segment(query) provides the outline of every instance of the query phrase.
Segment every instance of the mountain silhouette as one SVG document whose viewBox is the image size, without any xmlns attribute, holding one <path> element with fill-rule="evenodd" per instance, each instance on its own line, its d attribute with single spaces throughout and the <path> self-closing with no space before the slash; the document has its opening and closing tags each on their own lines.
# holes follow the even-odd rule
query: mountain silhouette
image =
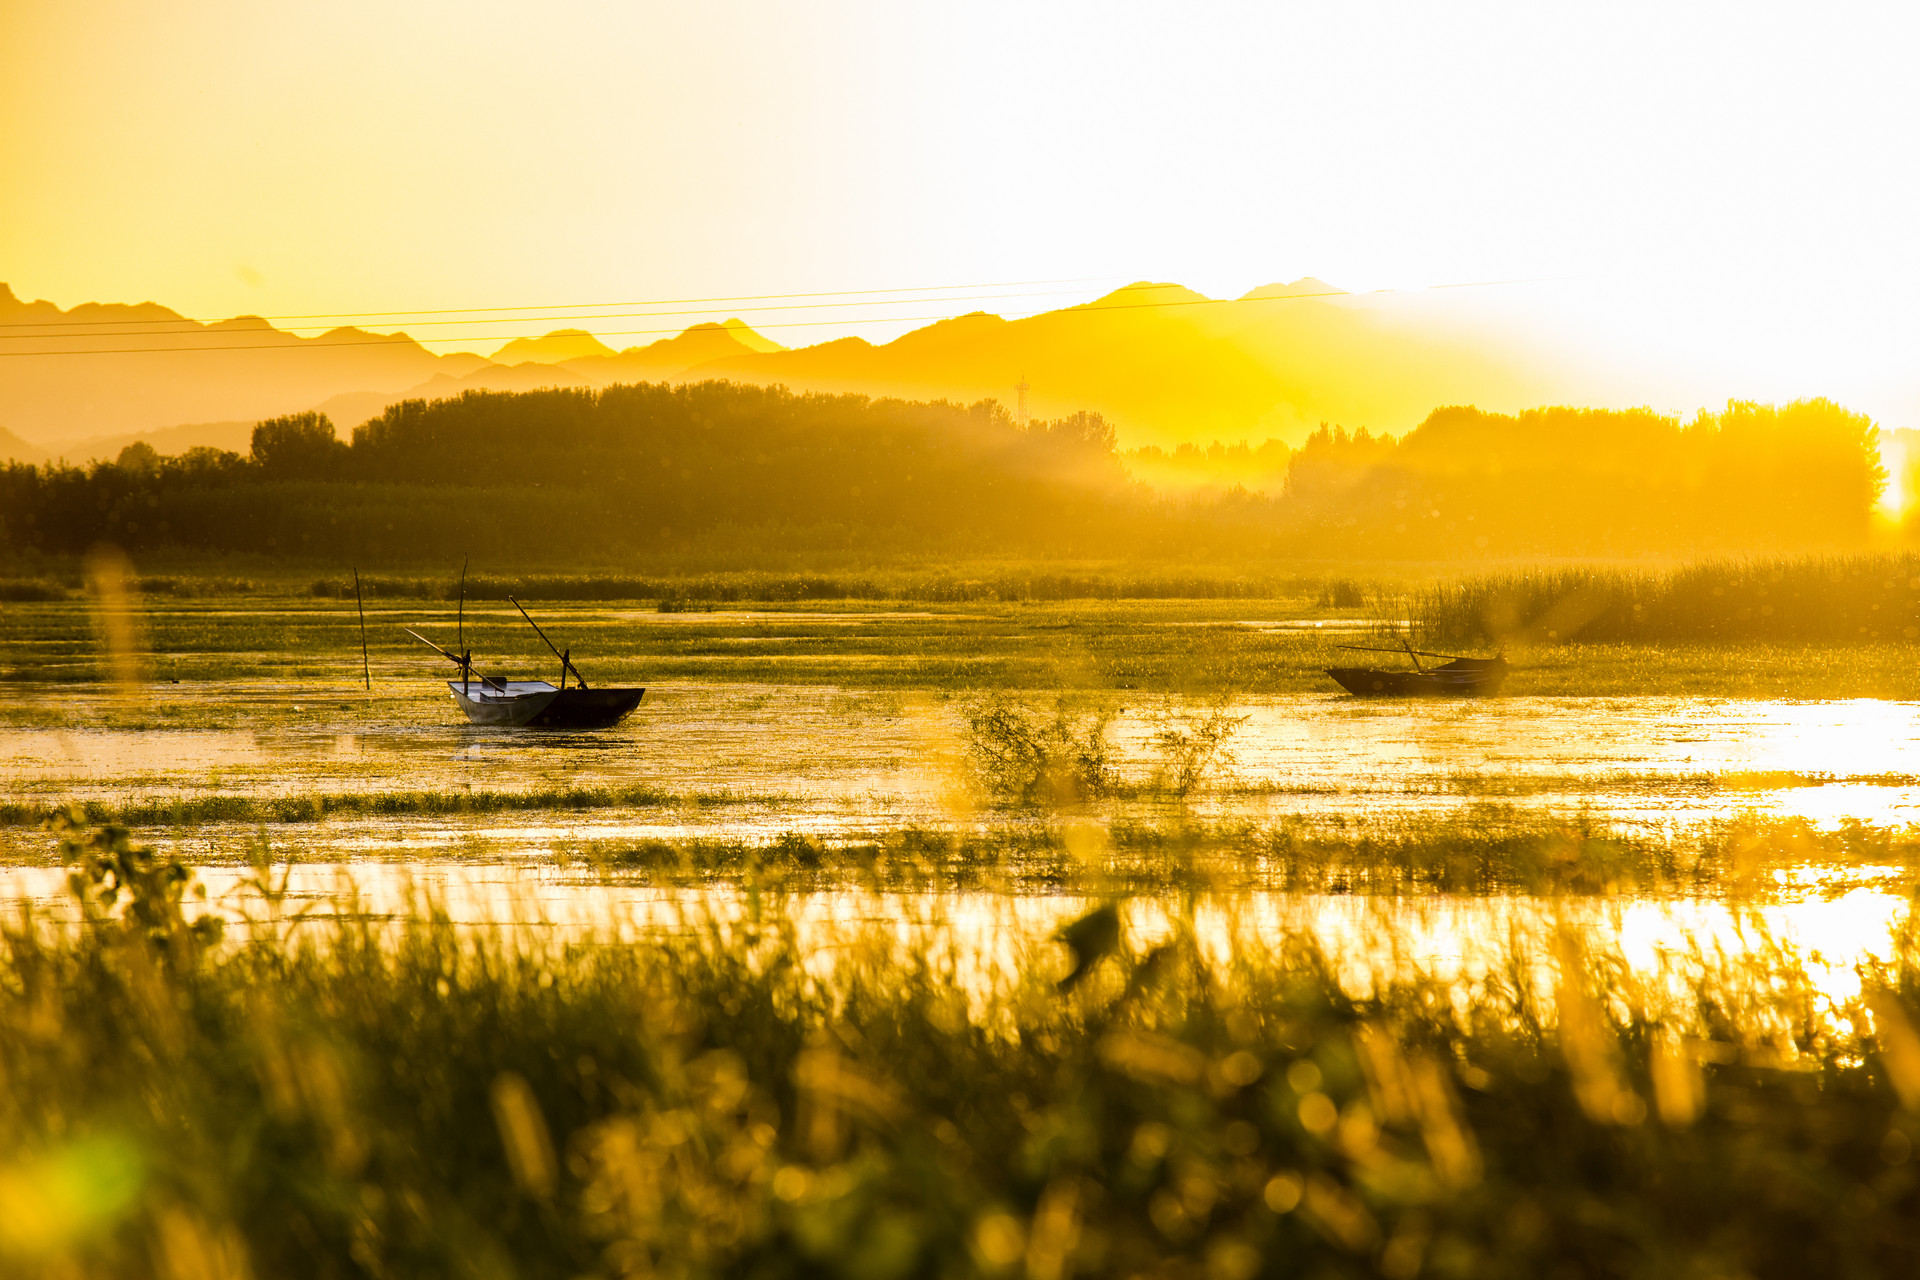
<svg viewBox="0 0 1920 1280">
<path fill-rule="evenodd" d="M 404 390 L 442 373 L 460 375 L 487 366 L 485 358 L 469 354 L 435 356 L 404 334 L 380 334 L 345 326 L 311 339 L 280 331 L 260 317 L 244 316 L 205 325 L 156 304 L 82 304 L 66 310 L 46 301 L 25 302 L 0 283 L 0 420 L 18 435 L 57 455 L 60 442 L 149 431 L 184 423 L 261 418 L 302 409 L 344 390 Z"/>
<path fill-rule="evenodd" d="M 968 402 L 991 398 L 1011 406 L 1024 379 L 1031 416 L 1056 419 L 1083 409 L 1103 413 L 1127 447 L 1276 437 L 1296 444 L 1322 422 L 1400 433 L 1438 406 L 1471 403 L 1496 412 L 1580 398 L 1559 373 L 1484 337 L 1473 337 L 1445 320 L 1306 278 L 1261 286 L 1233 299 L 1213 299 L 1175 283 L 1140 281 L 1076 306 L 1011 320 L 982 311 L 938 321 L 879 345 L 854 336 L 788 350 L 736 319 L 693 325 L 680 334 L 617 352 L 585 330 L 568 329 L 503 344 L 493 361 L 471 354 L 435 356 L 404 335 L 341 328 L 313 340 L 281 332 L 257 316 L 202 325 L 156 304 L 87 304 L 64 311 L 47 302 L 24 303 L 0 285 L 0 325 L 13 326 L 6 347 L 41 353 L 0 358 L 0 418 L 28 445 L 59 456 L 61 441 L 121 439 L 181 422 L 228 423 L 319 407 L 345 431 L 402 398 L 440 399 L 467 390 L 720 379 L 805 390 Z"/>
<path fill-rule="evenodd" d="M 46 451 L 4 428 L 0 428 L 0 464 L 11 462 L 20 462 L 36 465 L 46 462 L 48 458 Z"/>
<path fill-rule="evenodd" d="M 676 380 L 688 369 L 787 350 L 781 345 L 765 338 L 736 318 L 723 323 L 707 322 L 693 325 L 678 335 L 614 354 L 567 361 L 565 366 L 599 386 L 615 382 Z"/>
<path fill-rule="evenodd" d="M 532 362 L 552 364 L 579 358 L 615 355 L 614 350 L 586 331 L 574 328 L 556 330 L 537 338 L 521 338 L 508 341 L 490 357 L 496 363 L 510 365 Z"/>
<path fill-rule="evenodd" d="M 1031 414 L 1052 419 L 1084 408 L 1104 413 L 1128 445 L 1275 436 L 1296 442 L 1323 421 L 1397 432 L 1408 430 L 1439 404 L 1466 403 L 1513 408 L 1555 398 L 1551 380 L 1513 356 L 1389 314 L 1310 278 L 1256 289 L 1236 300 L 1214 300 L 1178 285 L 1139 281 L 1088 303 L 1012 321 L 982 312 L 937 322 L 879 346 L 852 338 L 789 351 L 734 355 L 682 370 L 679 379 L 719 377 L 805 389 L 969 401 L 991 397 L 1012 404 L 1016 383 L 1029 382 Z M 598 369 L 570 361 L 568 366 L 598 381 Z"/>
</svg>

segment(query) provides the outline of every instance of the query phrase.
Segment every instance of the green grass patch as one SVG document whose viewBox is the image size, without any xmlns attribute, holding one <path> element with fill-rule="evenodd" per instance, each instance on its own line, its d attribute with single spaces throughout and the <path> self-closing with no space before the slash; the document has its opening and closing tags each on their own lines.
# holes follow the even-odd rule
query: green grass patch
<svg viewBox="0 0 1920 1280">
<path fill-rule="evenodd" d="M 329 818 L 439 816 L 532 811 L 577 811 L 624 808 L 650 809 L 688 803 L 711 804 L 740 802 L 733 796 L 680 796 L 646 786 L 612 786 L 487 790 L 348 792 L 277 797 L 220 795 L 114 802 L 94 799 L 77 804 L 87 821 L 142 827 L 176 827 L 218 823 L 247 822 L 278 824 L 318 822 Z M 9 802 L 0 804 L 0 826 L 38 825 L 48 818 L 47 806 Z"/>
</svg>

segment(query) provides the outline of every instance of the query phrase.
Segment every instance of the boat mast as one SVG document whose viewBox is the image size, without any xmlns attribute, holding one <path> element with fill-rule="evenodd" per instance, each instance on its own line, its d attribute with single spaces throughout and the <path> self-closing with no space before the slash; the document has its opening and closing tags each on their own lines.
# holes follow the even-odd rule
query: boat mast
<svg viewBox="0 0 1920 1280">
<path fill-rule="evenodd" d="M 471 662 L 470 651 L 464 644 L 464 583 L 468 562 L 464 556 L 460 579 L 457 621 L 458 633 L 458 644 L 462 655 L 463 677 L 463 694 L 470 694 L 471 672 Z"/>
<path fill-rule="evenodd" d="M 366 690 L 370 695 L 370 667 L 368 657 L 367 641 L 362 594 L 356 566 L 353 570 L 356 599 L 356 607 L 359 619 L 363 656 L 363 676 Z"/>
<path fill-rule="evenodd" d="M 562 661 L 562 688 L 567 674 L 570 670 L 582 689 L 588 688 L 588 684 L 584 678 L 570 662 L 570 648 L 564 653 L 552 642 L 516 599 L 510 596 L 510 600 L 550 649 Z"/>
</svg>

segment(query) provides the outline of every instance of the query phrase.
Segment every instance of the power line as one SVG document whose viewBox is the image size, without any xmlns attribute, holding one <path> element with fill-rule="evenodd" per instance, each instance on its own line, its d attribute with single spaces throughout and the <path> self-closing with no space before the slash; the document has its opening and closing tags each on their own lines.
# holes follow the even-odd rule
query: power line
<svg viewBox="0 0 1920 1280">
<path fill-rule="evenodd" d="M 890 304 L 996 301 L 1018 298 L 1059 297 L 1080 291 L 1050 290 L 1010 294 L 984 294 L 931 298 L 819 303 L 799 303 L 774 306 L 729 307 L 724 309 L 737 313 L 769 312 L 885 306 Z M 498 324 L 569 321 L 615 320 L 659 316 L 712 314 L 713 307 L 681 311 L 655 310 L 499 318 L 485 323 L 469 319 L 406 321 L 407 328 L 484 323 Z M 48 333 L 0 333 L 0 341 L 71 340 L 112 337 L 200 336 L 211 331 L 225 333 L 233 330 L 215 330 L 196 320 L 129 322 L 128 323 L 202 325 L 196 329 L 129 331 L 80 334 Z M 0 324 L 0 328 L 63 328 L 51 322 L 44 325 L 21 322 Z M 75 327 L 108 322 L 75 322 Z"/>
<path fill-rule="evenodd" d="M 288 335 L 289 342 L 264 344 L 86 349 L 34 352 L 0 351 L 0 359 L 121 354 L 176 354 L 268 350 L 287 352 L 343 347 L 369 347 L 391 345 L 425 346 L 407 335 L 334 342 Z M 1361 297 L 1418 292 L 1444 288 L 1472 288 L 1538 282 L 1528 279 L 1465 282 L 1431 286 L 1415 290 L 1382 289 L 1359 295 L 1339 289 L 1253 298 L 1219 299 L 1198 298 L 1167 301 L 1100 305 L 1088 304 L 1047 312 L 1040 315 L 1092 315 L 1131 309 L 1163 309 L 1192 306 L 1249 305 L 1265 302 L 1288 302 L 1327 297 Z M 955 319 L 949 312 L 936 315 L 873 317 L 853 322 L 864 324 L 914 323 Z M 843 325 L 849 320 L 837 319 L 785 322 L 756 326 L 756 330 Z M 439 343 L 513 340 L 518 335 L 472 334 L 427 339 Z M 595 336 L 616 337 L 680 334 L 684 328 L 607 331 Z M 46 336 L 46 340 L 59 341 L 58 336 Z"/>
<path fill-rule="evenodd" d="M 343 313 L 312 313 L 259 316 L 253 318 L 274 321 L 317 321 L 441 315 L 474 315 L 486 313 L 546 311 L 628 307 L 633 308 L 743 302 L 757 302 L 820 297 L 863 297 L 909 293 L 941 293 L 962 290 L 1021 288 L 1036 285 L 1096 283 L 1121 278 L 1116 276 L 1090 277 L 951 285 L 938 285 L 862 290 L 842 290 L 760 295 L 726 295 L 713 297 L 551 304 L 451 309 L 421 309 Z M 136 321 L 122 319 L 86 321 L 0 322 L 0 328 L 29 327 L 83 327 L 114 324 L 216 324 L 235 317 L 218 320 L 197 320 L 187 316 L 166 320 Z M 526 317 L 531 320 L 565 317 Z M 401 318 L 398 323 L 415 323 Z"/>
</svg>

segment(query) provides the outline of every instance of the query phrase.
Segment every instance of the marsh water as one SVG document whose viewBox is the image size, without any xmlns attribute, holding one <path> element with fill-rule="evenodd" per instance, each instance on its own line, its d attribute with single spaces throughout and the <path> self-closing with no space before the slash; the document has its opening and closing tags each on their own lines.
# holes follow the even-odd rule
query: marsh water
<svg viewBox="0 0 1920 1280">
<path fill-rule="evenodd" d="M 29 692 L 47 713 L 45 725 L 0 726 L 0 777 L 15 798 L 156 802 L 207 795 L 274 796 L 648 787 L 680 801 L 627 810 L 541 811 L 432 820 L 335 818 L 302 827 L 306 847 L 352 853 L 370 839 L 427 852 L 485 839 L 501 854 L 537 854 L 558 836 L 625 838 L 708 832 L 760 837 L 793 831 L 842 840 L 966 819 L 964 698 L 811 685 L 675 684 L 651 688 L 640 711 L 621 727 L 588 733 L 520 732 L 468 727 L 451 704 L 424 692 L 370 699 L 337 687 L 293 695 L 278 683 L 231 682 L 156 696 L 131 712 L 105 692 Z M 1877 700 L 1809 701 L 1674 697 L 1519 697 L 1469 701 L 1366 701 L 1329 693 L 1238 697 L 1226 709 L 1243 720 L 1227 743 L 1233 759 L 1186 807 L 1205 816 L 1444 814 L 1486 800 L 1628 824 L 1669 825 L 1749 813 L 1906 825 L 1920 806 L 1920 704 Z M 1119 712 L 1111 731 L 1121 777 L 1147 780 L 1160 765 L 1152 735 L 1191 702 L 1138 695 L 1106 701 Z M 178 724 L 211 704 L 223 712 L 214 723 Z M 1109 804 L 1111 814 L 1155 808 L 1144 801 Z"/>
<path fill-rule="evenodd" d="M 80 799 L 149 815 L 136 835 L 195 864 L 216 908 L 236 919 L 259 908 L 242 858 L 259 839 L 291 868 L 290 899 L 336 913 L 349 883 L 354 910 L 381 917 L 430 897 L 458 921 L 631 937 L 665 928 L 750 928 L 761 890 L 721 876 L 702 883 L 607 871 L 591 854 L 658 840 L 767 844 L 794 833 L 835 849 L 915 830 L 962 833 L 1196 823 L 1227 831 L 1293 822 L 1405 828 L 1497 810 L 1510 822 L 1678 834 L 1722 820 L 1799 818 L 1824 831 L 1855 821 L 1906 829 L 1920 808 L 1920 703 L 1894 697 L 1554 696 L 1543 687 L 1618 688 L 1619 663 L 1542 654 L 1506 697 L 1460 702 L 1355 700 L 1318 673 L 1354 624 L 1279 604 L 1180 602 L 959 613 L 907 609 L 681 615 L 618 607 L 571 607 L 562 625 L 598 654 L 595 676 L 649 685 L 641 710 L 615 729 L 577 734 L 468 727 L 409 639 L 376 644 L 370 694 L 335 660 L 358 639 L 338 604 L 291 601 L 171 605 L 148 613 L 149 680 L 128 691 L 98 681 L 98 639 L 82 606 L 58 604 L 12 612 L 0 644 L 18 679 L 0 684 L 0 792 L 19 811 Z M 1758 953 L 1794 955 L 1835 996 L 1850 990 L 1856 964 L 1882 955 L 1907 903 L 1904 869 L 1854 866 L 1782 872 L 1762 895 L 1533 897 L 1297 892 L 1200 884 L 1127 903 L 1128 936 L 1142 947 L 1171 928 L 1189 928 L 1220 959 L 1301 930 L 1321 939 L 1352 982 L 1407 964 L 1472 976 L 1517 953 L 1544 955 L 1564 927 L 1602 938 L 1646 972 Z M 1059 955 L 1050 932 L 1093 902 L 1092 889 L 1047 883 L 926 893 L 831 871 L 781 899 L 781 917 L 808 932 L 824 965 L 851 933 L 879 931 L 901 947 L 955 949 L 977 970 Z M 1065 687 L 1075 717 L 1107 711 L 1120 798 L 1041 812 L 984 803 L 969 776 L 967 712 L 995 682 L 1040 709 Z M 0 830 L 0 889 L 52 916 L 70 910 L 52 836 L 19 821 Z M 1215 708 L 1236 719 L 1220 769 L 1179 799 L 1150 784 L 1173 764 L 1159 735 Z M 213 800 L 327 800 L 381 800 L 302 820 L 171 820 L 166 806 Z M 1771 654 L 1657 654 L 1679 687 L 1751 668 L 1728 688 L 1775 688 L 1781 668 Z M 1879 692 L 1904 657 L 1846 649 L 1794 667 Z M 448 622 L 443 607 L 394 607 L 377 617 L 376 634 Z M 1224 703 L 1131 687 L 1262 687 Z M 468 634 L 520 624 L 501 610 L 472 608 Z M 499 794 L 544 795 L 524 807 L 459 802 Z"/>
<path fill-rule="evenodd" d="M 38 701 L 44 724 L 0 727 L 0 776 L 16 799 L 149 802 L 208 795 L 283 796 L 585 788 L 647 788 L 667 798 L 642 806 L 436 816 L 340 816 L 268 829 L 268 841 L 301 861 L 290 884 L 296 901 L 325 902 L 350 880 L 365 912 L 394 913 L 425 892 L 463 924 L 516 922 L 615 937 L 673 928 L 740 926 L 757 906 L 738 886 L 674 886 L 593 874 L 565 855 L 584 844 L 694 835 L 764 841 L 795 831 L 833 842 L 872 839 L 903 827 L 948 828 L 1024 820 L 977 807 L 965 785 L 964 698 L 835 687 L 680 683 L 652 688 L 640 713 L 611 731 L 549 734 L 473 729 L 429 691 L 374 697 L 317 685 L 291 702 L 277 683 L 229 682 L 216 688 L 165 689 L 135 709 L 101 689 L 17 691 Z M 1904 827 L 1920 804 L 1920 704 L 1874 700 L 1812 701 L 1668 697 L 1518 697 L 1472 702 L 1369 702 L 1329 693 L 1237 698 L 1230 768 L 1180 806 L 1184 815 L 1258 822 L 1292 815 L 1419 820 L 1489 803 L 1605 824 L 1673 828 L 1746 814 L 1797 815 L 1823 827 L 1851 818 Z M 1758 947 L 1789 950 L 1837 998 L 1853 989 L 1855 965 L 1882 955 L 1906 898 L 1882 883 L 1858 883 L 1859 871 L 1807 876 L 1760 904 L 1684 899 L 1376 898 L 1260 891 L 1132 902 L 1128 930 L 1142 946 L 1171 928 L 1174 911 L 1220 956 L 1294 930 L 1320 937 L 1354 985 L 1405 964 L 1471 977 L 1519 948 L 1544 955 L 1560 927 L 1603 936 L 1650 973 Z M 1079 893 L 915 893 L 852 887 L 802 891 L 782 906 L 830 965 L 837 939 L 878 929 L 902 946 L 956 948 L 976 972 L 1020 964 L 1090 901 Z M 232 852 L 260 830 L 251 824 L 211 823 L 142 833 L 200 863 L 213 901 L 238 918 L 246 909 Z M 1192 703 L 1139 696 L 1119 702 L 1112 734 L 1121 776 L 1147 779 L 1161 764 L 1151 735 Z M 59 915 L 64 891 L 46 834 L 19 827 L 7 834 L 11 868 L 0 876 L 15 898 Z M 1077 816 L 1095 820 L 1164 818 L 1170 800 L 1113 800 Z"/>
</svg>

